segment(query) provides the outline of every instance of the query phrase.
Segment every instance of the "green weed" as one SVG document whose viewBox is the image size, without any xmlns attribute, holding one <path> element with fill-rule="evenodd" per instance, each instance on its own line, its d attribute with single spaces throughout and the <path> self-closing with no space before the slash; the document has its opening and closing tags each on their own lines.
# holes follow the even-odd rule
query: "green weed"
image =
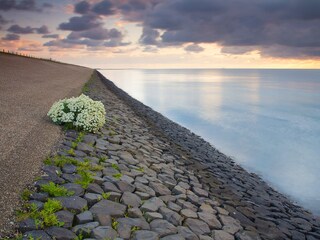
<svg viewBox="0 0 320 240">
<path fill-rule="evenodd" d="M 55 182 L 50 182 L 47 184 L 41 185 L 41 190 L 48 193 L 51 197 L 69 196 L 71 196 L 75 193 L 73 191 L 69 191 L 64 187 L 54 183 Z"/>
</svg>

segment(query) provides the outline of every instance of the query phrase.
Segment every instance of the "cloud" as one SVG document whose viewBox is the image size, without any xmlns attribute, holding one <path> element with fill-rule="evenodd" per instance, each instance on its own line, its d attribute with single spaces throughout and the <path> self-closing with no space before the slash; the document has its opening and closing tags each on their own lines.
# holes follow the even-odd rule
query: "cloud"
<svg viewBox="0 0 320 240">
<path fill-rule="evenodd" d="M 39 28 L 37 28 L 35 29 L 38 34 L 46 34 L 50 33 L 47 26 L 45 25 L 44 25 Z"/>
<path fill-rule="evenodd" d="M 88 13 L 90 9 L 90 4 L 86 1 L 82 1 L 80 2 L 76 4 L 75 3 L 74 10 L 75 13 L 84 14 Z"/>
<path fill-rule="evenodd" d="M 104 0 L 94 5 L 93 6 L 92 11 L 97 14 L 102 15 L 113 15 L 115 12 L 114 6 L 112 2 L 113 1 L 106 0 Z"/>
<path fill-rule="evenodd" d="M 20 36 L 16 34 L 7 34 L 6 36 L 2 38 L 2 40 L 11 41 L 13 41 L 20 40 Z"/>
<path fill-rule="evenodd" d="M 115 47 L 126 46 L 130 44 L 129 42 L 123 42 L 124 34 L 118 30 L 114 28 L 110 29 L 106 29 L 100 26 L 98 27 L 82 31 L 75 31 L 70 33 L 66 38 L 50 41 L 44 44 L 46 46 L 52 46 L 64 48 L 73 48 L 80 45 L 90 48 L 94 48 L 98 47 L 103 48 Z"/>
<path fill-rule="evenodd" d="M 59 38 L 59 34 L 46 34 L 41 37 L 43 38 L 52 38 L 56 39 Z"/>
<path fill-rule="evenodd" d="M 184 48 L 186 50 L 184 51 L 198 53 L 204 51 L 204 48 L 200 46 L 197 44 L 191 44 L 189 45 Z"/>
<path fill-rule="evenodd" d="M 233 52 L 241 52 L 246 48 L 250 51 L 255 50 L 259 51 L 263 54 L 267 54 L 268 50 L 270 55 L 279 56 L 273 49 L 275 48 L 290 51 L 290 56 L 295 55 L 293 49 L 297 49 L 295 52 L 298 57 L 307 54 L 312 57 L 317 54 L 320 46 L 320 1 L 316 0 L 300 1 L 302 0 L 285 0 L 281 1 L 273 0 L 255 1 L 251 0 L 233 1 L 209 0 L 163 0 L 149 4 L 141 5 L 141 9 L 133 7 L 127 1 L 126 5 L 118 6 L 119 10 L 128 14 L 123 18 L 133 21 L 140 22 L 144 29 L 140 39 L 140 44 L 161 47 L 171 45 L 175 45 L 180 48 L 186 44 L 215 43 L 225 47 L 224 51 L 230 51 L 231 47 Z M 286 56 L 284 53 L 280 56 Z"/>
<path fill-rule="evenodd" d="M 91 14 L 89 15 L 85 15 L 78 17 L 73 17 L 69 19 L 69 22 L 63 23 L 60 24 L 59 27 L 60 30 L 79 31 L 81 31 L 91 29 L 97 27 L 101 25 L 101 22 L 99 22 L 97 16 Z"/>
<path fill-rule="evenodd" d="M 30 34 L 34 32 L 34 28 L 30 27 L 31 26 L 23 27 L 20 26 L 16 24 L 15 25 L 11 25 L 7 30 L 9 32 L 15 33 L 18 34 Z"/>
<path fill-rule="evenodd" d="M 42 9 L 37 7 L 36 4 L 35 0 L 23 0 L 19 1 L 13 0 L 0 0 L 0 10 L 6 11 L 13 10 L 32 11 L 42 11 Z M 48 5 L 43 4 L 42 7 L 48 7 Z"/>
<path fill-rule="evenodd" d="M 8 24 L 6 23 L 10 22 L 5 19 L 0 15 L 0 30 L 1 30 L 3 25 Z"/>
</svg>

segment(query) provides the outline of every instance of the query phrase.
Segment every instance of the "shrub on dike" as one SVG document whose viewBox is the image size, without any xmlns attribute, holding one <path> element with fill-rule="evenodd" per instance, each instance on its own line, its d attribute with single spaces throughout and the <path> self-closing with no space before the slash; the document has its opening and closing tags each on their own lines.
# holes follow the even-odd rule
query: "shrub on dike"
<svg viewBox="0 0 320 240">
<path fill-rule="evenodd" d="M 55 124 L 62 125 L 68 129 L 73 128 L 73 129 L 82 130 L 89 132 L 95 132 L 99 130 L 105 123 L 105 116 L 106 112 L 103 104 L 99 101 L 95 101 L 83 94 L 78 97 L 74 97 L 67 99 L 63 99 L 55 102 L 47 114 L 52 120 Z"/>
</svg>

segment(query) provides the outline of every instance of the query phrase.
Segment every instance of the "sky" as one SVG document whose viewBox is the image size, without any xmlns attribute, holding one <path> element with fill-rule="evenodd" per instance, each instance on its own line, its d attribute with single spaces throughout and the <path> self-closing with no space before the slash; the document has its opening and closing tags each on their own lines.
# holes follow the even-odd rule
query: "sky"
<svg viewBox="0 0 320 240">
<path fill-rule="evenodd" d="M 320 68 L 320 0 L 88 0 L 84 1 L 74 0 L 0 0 L 0 48 L 39 57 L 50 58 L 60 61 L 96 68 L 257 68 Z"/>
</svg>

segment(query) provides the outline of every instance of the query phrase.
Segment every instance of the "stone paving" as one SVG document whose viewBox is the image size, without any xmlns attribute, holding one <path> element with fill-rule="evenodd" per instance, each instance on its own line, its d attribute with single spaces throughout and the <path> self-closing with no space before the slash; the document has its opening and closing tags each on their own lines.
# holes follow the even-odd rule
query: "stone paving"
<svg viewBox="0 0 320 240">
<path fill-rule="evenodd" d="M 214 239 L 218 240 L 283 239 L 320 239 L 320 229 L 319 220 L 303 209 L 290 203 L 286 198 L 273 190 L 254 174 L 249 174 L 216 150 L 212 150 L 216 155 L 211 159 L 211 163 L 204 162 L 205 158 L 199 159 L 198 151 L 210 157 L 211 146 L 204 144 L 197 146 L 199 138 L 180 127 L 173 130 L 165 118 L 149 109 L 143 112 L 143 107 L 139 106 L 140 112 L 133 105 L 134 111 L 129 107 L 124 95 L 105 79 L 101 82 L 98 78 L 89 84 L 90 88 L 89 96 L 104 103 L 107 111 L 107 123 L 101 131 L 95 134 L 83 134 L 68 130 L 56 156 L 46 160 L 46 164 L 43 168 L 44 173 L 34 185 L 37 190 L 29 195 L 29 202 L 33 204 L 33 213 L 27 212 L 19 223 L 19 231 L 23 233 L 25 239 L 33 238 L 65 240 L 72 239 L 134 239 L 145 240 L 162 239 L 167 240 L 174 239 L 201 240 Z M 167 132 L 178 131 L 179 139 L 171 139 L 160 126 L 155 126 L 159 121 L 167 126 Z M 50 199 L 58 200 L 62 205 L 48 210 Z M 61 186 L 60 191 L 49 191 L 42 186 Z M 46 217 L 40 214 L 40 220 L 36 212 L 42 213 L 47 211 L 50 217 Z M 153 123 L 150 113 L 158 119 Z M 58 221 L 54 221 L 51 212 L 55 215 Z M 194 143 L 189 141 L 190 136 L 194 139 Z"/>
</svg>

